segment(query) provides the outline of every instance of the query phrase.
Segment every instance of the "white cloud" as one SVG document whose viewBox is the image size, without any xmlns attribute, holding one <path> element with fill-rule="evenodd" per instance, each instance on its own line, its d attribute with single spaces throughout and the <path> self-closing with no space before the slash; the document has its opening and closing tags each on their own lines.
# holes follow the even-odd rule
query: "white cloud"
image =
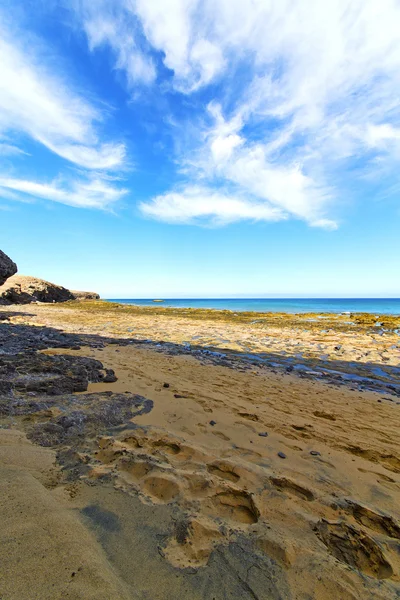
<svg viewBox="0 0 400 600">
<path fill-rule="evenodd" d="M 387 123 L 386 124 L 376 125 L 369 125 L 365 133 L 365 139 L 367 144 L 371 147 L 380 147 L 384 146 L 389 143 L 400 143 L 400 128 L 393 127 L 393 126 Z"/>
<path fill-rule="evenodd" d="M 22 155 L 26 155 L 26 152 L 25 152 L 21 149 L 15 145 L 0 141 L 0 156 L 5 156 Z"/>
<path fill-rule="evenodd" d="M 140 208 L 146 216 L 159 219 L 171 223 L 192 223 L 209 221 L 217 225 L 222 225 L 245 219 L 257 221 L 277 221 L 285 218 L 285 213 L 279 209 L 265 203 L 219 192 L 214 190 L 197 186 L 191 186 L 178 191 L 173 191 L 156 197 L 150 202 L 141 204 Z"/>
<path fill-rule="evenodd" d="M 123 189 L 119 189 L 109 184 L 105 179 L 100 176 L 94 176 L 88 180 L 75 180 L 63 182 L 60 178 L 49 183 L 42 183 L 30 180 L 0 177 L 0 196 L 9 191 L 18 193 L 75 207 L 84 208 L 106 209 L 110 208 L 128 192 Z"/>
<path fill-rule="evenodd" d="M 296 218 L 318 227 L 335 228 L 335 200 L 354 186 L 353 163 L 386 164 L 398 170 L 400 131 L 400 106 L 397 98 L 400 85 L 400 5 L 398 0 L 271 0 L 152 0 L 63 0 L 72 7 L 93 51 L 104 46 L 111 50 L 114 68 L 125 72 L 129 91 L 140 85 L 160 85 L 159 91 L 185 94 L 186 105 L 193 108 L 190 127 L 184 127 L 184 153 L 176 158 L 188 177 L 182 190 L 167 192 L 140 206 L 146 215 L 170 221 L 217 220 Z M 101 140 L 98 130 L 103 114 L 42 65 L 47 62 L 27 45 L 1 41 L 0 86 L 0 131 L 20 130 L 66 159 L 88 169 L 112 169 L 125 161 L 125 146 Z M 179 121 L 183 103 L 171 101 L 171 107 L 177 106 L 176 114 L 166 116 L 172 121 Z M 161 62 L 173 73 L 166 79 L 164 69 L 157 69 Z"/>
<path fill-rule="evenodd" d="M 334 227 L 334 222 L 327 213 L 334 212 L 334 200 L 355 184 L 351 180 L 352 160 L 371 160 L 371 153 L 388 158 L 390 163 L 397 164 L 399 155 L 400 107 L 398 100 L 400 81 L 400 3 L 396 0 L 308 0 L 253 0 L 249 3 L 238 0 L 123 0 L 118 3 L 103 0 L 100 5 L 103 16 L 113 14 L 114 23 L 121 19 L 132 24 L 132 37 L 137 34 L 139 21 L 148 44 L 160 54 L 165 66 L 173 71 L 172 87 L 192 97 L 194 103 L 199 89 L 218 83 L 218 88 L 209 88 L 213 95 L 210 112 L 214 122 L 194 131 L 191 152 L 179 157 L 186 167 L 190 165 L 187 187 L 206 182 L 207 189 L 236 186 L 240 198 L 255 199 L 315 226 Z M 138 57 L 137 41 L 133 43 L 131 52 L 123 34 L 115 46 L 115 31 L 103 33 L 104 27 L 99 27 L 96 34 L 107 41 L 124 60 L 116 65 L 129 73 L 127 54 Z M 171 217 L 174 205 L 180 220 L 182 203 L 174 191 L 150 202 L 154 216 L 163 215 L 162 201 Z M 221 215 L 225 211 L 227 192 L 222 194 Z M 147 49 L 138 55 L 148 57 Z M 202 107 L 197 104 L 196 117 Z"/>
<path fill-rule="evenodd" d="M 133 87 L 139 83 L 149 84 L 153 82 L 156 76 L 156 72 L 152 59 L 143 52 L 138 44 L 135 23 L 128 11 L 123 11 L 124 1 L 118 6 L 107 0 L 98 0 L 94 3 L 90 0 L 82 0 L 75 3 L 75 8 L 81 20 L 88 39 L 89 47 L 91 51 L 103 46 L 109 45 L 115 56 L 115 68 L 125 71 L 129 87 Z"/>
<path fill-rule="evenodd" d="M 11 28 L 6 28 L 0 17 L 0 134 L 25 134 L 60 156 L 80 166 L 91 169 L 102 169 L 115 168 L 123 163 L 125 152 L 123 144 L 100 143 L 96 123 L 100 123 L 104 117 L 101 112 L 69 86 L 59 74 L 60 69 L 54 68 L 54 59 L 51 68 L 47 66 L 51 61 L 39 47 L 39 43 L 29 38 L 28 33 L 25 40 Z"/>
</svg>

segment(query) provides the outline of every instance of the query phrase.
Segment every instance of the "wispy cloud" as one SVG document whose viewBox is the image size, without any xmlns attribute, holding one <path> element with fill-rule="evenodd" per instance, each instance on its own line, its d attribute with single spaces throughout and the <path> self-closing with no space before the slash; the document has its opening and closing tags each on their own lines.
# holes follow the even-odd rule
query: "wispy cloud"
<svg viewBox="0 0 400 600">
<path fill-rule="evenodd" d="M 125 28 L 119 40 L 114 31 L 103 33 L 111 25 L 122 21 L 132 24 L 132 36 L 144 36 L 153 50 L 159 52 L 165 66 L 173 72 L 172 87 L 191 98 L 200 113 L 204 94 L 198 102 L 197 91 L 202 90 L 213 103 L 212 119 L 193 135 L 192 155 L 181 157 L 186 166 L 190 163 L 187 188 L 206 184 L 209 189 L 227 187 L 222 195 L 210 193 L 214 203 L 213 216 L 220 210 L 221 218 L 225 215 L 225 201 L 234 185 L 240 198 L 278 208 L 283 218 L 290 216 L 303 219 L 312 225 L 334 227 L 335 199 L 352 187 L 352 163 L 357 160 L 373 166 L 375 157 L 386 156 L 397 164 L 400 146 L 400 105 L 398 98 L 400 79 L 400 4 L 395 0 L 329 0 L 325 2 L 296 0 L 214 1 L 210 0 L 122 0 L 118 4 L 102 0 L 96 19 L 83 21 L 92 47 L 107 40 L 116 53 L 116 67 L 125 69 L 130 78 L 129 58 L 148 60 L 148 49 L 140 50 L 137 43 L 125 39 Z M 174 205 L 177 220 L 182 221 L 182 206 L 173 190 L 141 207 L 146 213 L 164 219 L 167 212 L 171 221 Z M 146 83 L 155 82 L 153 71 Z"/>
<path fill-rule="evenodd" d="M 7 157 L 9 164 L 12 157 L 26 157 L 27 162 L 34 159 L 22 149 L 26 138 L 30 138 L 65 160 L 78 166 L 83 176 L 77 177 L 69 168 L 65 173 L 49 183 L 34 181 L 18 174 L 16 166 L 0 165 L 0 196 L 9 200 L 32 201 L 33 197 L 78 207 L 108 209 L 127 193 L 114 181 L 109 180 L 107 172 L 122 168 L 126 160 L 126 150 L 123 143 L 104 140 L 100 133 L 106 115 L 101 110 L 79 93 L 63 74 L 59 63 L 41 43 L 27 32 L 23 34 L 0 14 L 0 155 Z M 18 147 L 9 141 L 17 136 L 20 143 Z"/>
<path fill-rule="evenodd" d="M 133 87 L 138 84 L 150 84 L 156 79 L 156 70 L 152 58 L 144 51 L 139 32 L 139 24 L 134 14 L 129 8 L 130 2 L 115 3 L 108 0 L 98 0 L 94 3 L 90 0 L 72 0 L 71 4 L 77 13 L 87 37 L 89 47 L 91 51 L 108 46 L 114 55 L 114 68 L 124 71 L 127 79 L 128 87 Z"/>
<path fill-rule="evenodd" d="M 109 169 L 121 166 L 125 156 L 124 144 L 119 143 L 101 142 L 97 128 L 104 118 L 102 112 L 73 89 L 54 66 L 54 60 L 50 61 L 45 55 L 38 42 L 30 38 L 28 34 L 24 37 L 14 29 L 6 26 L 0 15 L 0 134 L 21 133 L 42 144 L 56 154 L 82 167 L 90 169 Z"/>
<path fill-rule="evenodd" d="M 79 208 L 109 209 L 128 192 L 127 190 L 119 189 L 112 185 L 99 175 L 86 179 L 77 179 L 73 180 L 69 179 L 64 181 L 59 178 L 49 183 L 44 183 L 28 180 L 0 177 L 0 197 L 4 194 L 7 198 L 7 192 L 15 193 L 60 203 Z"/>
<path fill-rule="evenodd" d="M 191 186 L 155 197 L 151 202 L 141 204 L 140 208 L 146 216 L 153 217 L 169 223 L 188 223 L 201 224 L 209 222 L 215 225 L 224 225 L 245 219 L 256 221 L 277 221 L 285 218 L 285 214 L 277 208 L 270 205 L 231 194 L 224 194 L 213 189 L 197 186 Z"/>
<path fill-rule="evenodd" d="M 20 148 L 12 144 L 7 143 L 0 140 L 0 156 L 9 156 L 22 155 L 26 155 L 27 153 Z"/>
</svg>

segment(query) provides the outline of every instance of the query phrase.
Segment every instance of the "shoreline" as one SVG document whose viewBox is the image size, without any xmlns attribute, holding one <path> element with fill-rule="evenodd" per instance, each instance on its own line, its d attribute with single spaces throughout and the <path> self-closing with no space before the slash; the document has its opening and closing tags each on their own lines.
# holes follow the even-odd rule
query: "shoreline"
<svg viewBox="0 0 400 600">
<path fill-rule="evenodd" d="M 194 306 L 175 306 L 167 304 L 170 302 L 184 302 L 187 300 L 175 299 L 156 300 L 146 299 L 112 299 L 102 298 L 99 302 L 103 302 L 137 308 L 159 308 L 170 309 L 178 311 L 206 311 L 228 313 L 232 314 L 239 313 L 248 313 L 252 315 L 284 315 L 299 316 L 315 315 L 338 316 L 338 317 L 355 315 L 356 316 L 368 315 L 383 319 L 385 317 L 400 318 L 400 312 L 388 312 L 353 310 L 340 310 L 336 311 L 322 310 L 256 310 L 225 308 Z M 400 301 L 400 299 L 395 298 L 390 300 Z M 372 301 L 376 299 L 364 299 Z M 146 302 L 146 305 L 140 302 Z"/>
<path fill-rule="evenodd" d="M 171 351 L 202 356 L 217 362 L 242 361 L 284 372 L 293 372 L 301 377 L 325 381 L 334 385 L 346 385 L 356 389 L 376 390 L 395 399 L 400 397 L 400 337 L 397 332 L 400 325 L 400 318 L 392 317 L 377 322 L 383 326 L 376 327 L 376 315 L 353 315 L 351 322 L 348 315 L 298 315 L 275 313 L 263 314 L 256 320 L 251 312 L 236 316 L 231 313 L 217 311 L 126 306 L 98 301 L 74 302 L 48 305 L 42 304 L 29 305 L 29 310 L 16 307 L 3 307 L 19 322 L 33 323 L 40 319 L 46 324 L 56 325 L 67 331 L 103 335 L 156 345 L 171 346 Z"/>
<path fill-rule="evenodd" d="M 144 298 L 102 298 L 103 301 L 131 306 L 138 306 L 151 307 L 158 303 L 171 308 L 217 310 L 227 310 L 233 312 L 255 312 L 272 313 L 277 312 L 295 314 L 315 313 L 322 314 L 348 314 L 352 313 L 361 314 L 365 313 L 374 314 L 400 316 L 400 298 L 166 298 L 162 299 Z"/>
<path fill-rule="evenodd" d="M 98 587 L 98 597 L 200 600 L 223 597 L 228 591 L 233 600 L 253 600 L 257 597 L 327 600 L 396 600 L 400 591 L 400 561 L 397 550 L 400 536 L 399 392 L 381 387 L 375 390 L 322 373 L 334 359 L 321 359 L 318 344 L 326 345 L 343 371 L 370 372 L 373 367 L 395 375 L 398 363 L 398 347 L 391 348 L 394 331 L 378 334 L 365 322 L 343 329 L 339 318 L 338 327 L 323 335 L 320 323 L 304 329 L 304 320 L 266 317 L 265 323 L 206 318 L 104 307 L 104 303 L 77 302 L 67 305 L 33 305 L 0 307 L 0 364 L 12 389 L 0 401 L 0 469 L 7 469 L 7 480 L 17 491 L 3 509 L 8 515 L 3 533 L 5 540 L 11 538 L 10 524 L 19 495 L 24 497 L 24 526 L 34 532 L 37 510 L 31 501 L 47 508 L 57 502 L 59 518 L 70 523 L 70 546 L 62 546 L 63 530 L 43 512 L 43 526 L 59 544 L 53 551 L 52 591 L 82 585 L 87 595 Z M 19 549 L 14 560 L 33 555 L 37 536 L 21 539 L 13 533 Z M 33 578 L 24 570 L 24 588 L 43 593 L 46 577 Z M 27 599 L 4 572 L 0 579 L 11 587 L 2 594 L 10 600 Z M 292 366 L 299 348 L 301 343 L 307 370 L 301 373 Z M 268 365 L 255 360 L 262 344 L 269 346 Z M 64 567 L 66 560 L 75 574 L 68 584 Z M 85 545 L 73 546 L 74 538 L 81 538 L 84 527 Z M 253 344 L 246 359 L 239 346 Z M 372 372 L 374 382 L 382 382 L 382 374 Z"/>
</svg>

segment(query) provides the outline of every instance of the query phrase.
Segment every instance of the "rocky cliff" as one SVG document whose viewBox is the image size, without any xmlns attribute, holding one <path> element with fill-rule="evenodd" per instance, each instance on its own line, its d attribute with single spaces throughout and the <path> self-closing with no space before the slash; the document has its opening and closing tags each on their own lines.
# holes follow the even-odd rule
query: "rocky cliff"
<svg viewBox="0 0 400 600">
<path fill-rule="evenodd" d="M 0 250 L 0 286 L 3 285 L 6 280 L 17 272 L 17 266 L 5 253 Z"/>
</svg>

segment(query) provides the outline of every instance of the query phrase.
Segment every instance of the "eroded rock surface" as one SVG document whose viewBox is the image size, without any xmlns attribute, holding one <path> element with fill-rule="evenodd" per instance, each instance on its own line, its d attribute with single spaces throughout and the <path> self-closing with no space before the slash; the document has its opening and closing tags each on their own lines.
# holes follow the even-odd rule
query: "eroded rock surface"
<svg viewBox="0 0 400 600">
<path fill-rule="evenodd" d="M 96 292 L 81 291 L 71 290 L 71 292 L 76 300 L 99 300 L 100 298 L 99 294 L 95 293 Z"/>
<path fill-rule="evenodd" d="M 0 286 L 10 277 L 14 275 L 17 271 L 17 266 L 4 252 L 0 250 Z"/>
<path fill-rule="evenodd" d="M 63 287 L 47 281 L 33 277 L 21 275 L 13 275 L 0 288 L 0 302 L 3 304 L 28 304 L 32 302 L 62 302 L 74 299 L 73 295 L 70 291 Z"/>
</svg>

